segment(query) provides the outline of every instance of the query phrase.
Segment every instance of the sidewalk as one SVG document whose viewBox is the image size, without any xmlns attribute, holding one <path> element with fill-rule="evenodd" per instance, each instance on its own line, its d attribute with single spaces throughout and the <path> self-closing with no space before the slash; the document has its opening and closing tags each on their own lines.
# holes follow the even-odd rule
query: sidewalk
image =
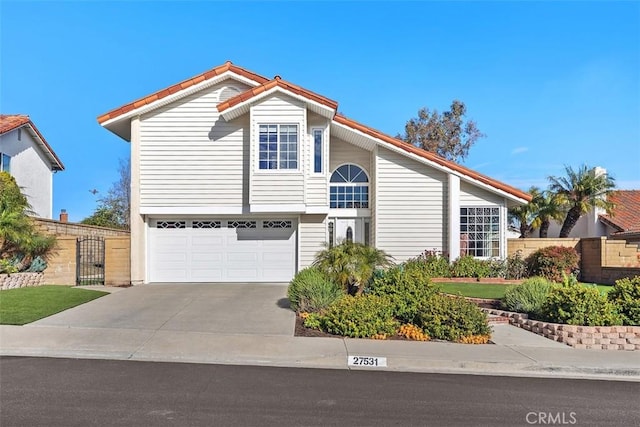
<svg viewBox="0 0 640 427">
<path fill-rule="evenodd" d="M 474 345 L 434 342 L 382 341 L 360 339 L 314 338 L 273 335 L 230 334 L 143 329 L 115 329 L 27 325 L 23 326 L 0 326 L 0 356 L 62 357 L 171 362 L 203 363 L 339 369 L 365 369 L 412 372 L 453 373 L 539 377 L 556 377 L 640 381 L 640 356 L 638 352 L 591 350 L 577 350 L 508 325 L 496 325 L 493 337 L 495 345 Z M 355 368 L 347 366 L 347 357 L 353 355 L 387 357 L 387 368 Z"/>
</svg>

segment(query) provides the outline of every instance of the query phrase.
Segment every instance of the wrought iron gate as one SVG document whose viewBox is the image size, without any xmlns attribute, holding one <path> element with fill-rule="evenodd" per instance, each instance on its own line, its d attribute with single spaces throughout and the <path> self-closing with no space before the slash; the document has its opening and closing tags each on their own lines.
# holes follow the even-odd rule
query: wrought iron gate
<svg viewBox="0 0 640 427">
<path fill-rule="evenodd" d="M 76 263 L 76 285 L 104 285 L 105 281 L 105 243 L 104 238 L 98 237 L 79 237 L 77 240 Z"/>
</svg>

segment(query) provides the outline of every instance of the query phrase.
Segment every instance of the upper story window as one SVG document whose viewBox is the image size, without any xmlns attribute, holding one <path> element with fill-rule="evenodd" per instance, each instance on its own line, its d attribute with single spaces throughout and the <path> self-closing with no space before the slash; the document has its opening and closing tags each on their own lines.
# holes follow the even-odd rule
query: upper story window
<svg viewBox="0 0 640 427">
<path fill-rule="evenodd" d="M 485 258 L 500 256 L 500 211 L 498 207 L 461 207 L 460 212 L 460 243 L 461 255 L 468 255 Z"/>
<path fill-rule="evenodd" d="M 276 169 L 298 169 L 298 125 L 293 124 L 264 124 L 259 126 L 259 169 L 263 170 Z"/>
<path fill-rule="evenodd" d="M 369 189 L 368 178 L 364 170 L 358 166 L 351 164 L 347 164 L 341 166 L 334 171 L 330 179 L 330 208 L 369 208 Z"/>
<path fill-rule="evenodd" d="M 314 173 L 322 173 L 323 151 L 323 129 L 313 129 L 313 137 L 314 169 Z"/>
<path fill-rule="evenodd" d="M 4 171 L 10 173 L 10 163 L 11 157 L 3 153 L 0 153 L 0 171 Z"/>
</svg>

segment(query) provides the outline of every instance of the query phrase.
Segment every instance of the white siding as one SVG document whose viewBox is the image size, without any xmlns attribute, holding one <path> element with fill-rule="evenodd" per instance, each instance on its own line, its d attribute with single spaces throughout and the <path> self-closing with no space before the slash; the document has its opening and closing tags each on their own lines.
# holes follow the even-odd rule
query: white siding
<svg viewBox="0 0 640 427">
<path fill-rule="evenodd" d="M 251 153 L 250 174 L 250 190 L 249 203 L 270 205 L 286 203 L 295 204 L 301 204 L 305 203 L 304 186 L 304 176 L 305 166 L 303 161 L 306 155 L 306 106 L 301 102 L 284 95 L 274 95 L 263 100 L 259 103 L 251 107 L 250 111 L 252 131 L 250 149 Z M 299 171 L 281 170 L 259 171 L 258 158 L 258 145 L 259 125 L 266 123 L 289 124 L 297 124 L 299 135 Z"/>
<path fill-rule="evenodd" d="M 446 217 L 444 213 L 446 209 L 445 198 L 447 177 L 445 173 L 437 171 L 402 155 L 383 148 L 378 148 L 377 163 L 377 201 L 375 209 L 376 219 L 376 246 L 386 251 L 395 258 L 397 263 L 416 256 L 425 250 L 443 250 L 446 239 L 445 229 L 446 225 Z"/>
<path fill-rule="evenodd" d="M 244 91 L 246 86 L 236 82 L 230 83 L 225 82 L 170 104 L 141 118 L 140 125 L 140 207 L 154 207 L 203 206 L 214 207 L 243 206 L 243 171 L 248 167 L 248 152 L 245 144 L 248 125 L 246 118 L 227 122 L 220 117 L 215 107 L 221 92 L 230 85 Z"/>
<path fill-rule="evenodd" d="M 460 187 L 460 206 L 473 206 L 504 205 L 504 198 L 500 196 L 461 180 Z"/>
<path fill-rule="evenodd" d="M 52 219 L 52 193 L 53 173 L 49 161 L 26 129 L 22 128 L 20 132 L 21 136 L 18 141 L 18 129 L 12 131 L 0 136 L 0 152 L 10 156 L 10 172 L 25 195 L 34 212 L 34 216 Z"/>
<path fill-rule="evenodd" d="M 367 173 L 370 178 L 371 176 L 371 152 L 344 141 L 336 138 L 332 138 L 330 148 L 330 173 L 334 171 L 339 166 L 346 163 L 353 163 L 363 168 Z"/>
<path fill-rule="evenodd" d="M 299 263 L 300 269 L 306 268 L 312 264 L 317 253 L 324 248 L 323 244 L 327 241 L 327 234 L 326 215 L 303 215 L 300 217 L 299 234 Z"/>
</svg>

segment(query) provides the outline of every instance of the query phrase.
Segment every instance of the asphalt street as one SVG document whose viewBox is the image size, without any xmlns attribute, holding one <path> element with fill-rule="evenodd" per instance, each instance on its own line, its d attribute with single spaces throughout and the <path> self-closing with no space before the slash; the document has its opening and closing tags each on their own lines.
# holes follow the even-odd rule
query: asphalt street
<svg viewBox="0 0 640 427">
<path fill-rule="evenodd" d="M 480 376 L 290 368 L 72 359 L 5 357 L 0 359 L 0 426 L 265 426 L 299 425 L 310 426 L 398 426 L 421 425 L 447 426 L 562 425 L 626 426 L 640 425 L 640 383 L 634 382 Z"/>
</svg>

